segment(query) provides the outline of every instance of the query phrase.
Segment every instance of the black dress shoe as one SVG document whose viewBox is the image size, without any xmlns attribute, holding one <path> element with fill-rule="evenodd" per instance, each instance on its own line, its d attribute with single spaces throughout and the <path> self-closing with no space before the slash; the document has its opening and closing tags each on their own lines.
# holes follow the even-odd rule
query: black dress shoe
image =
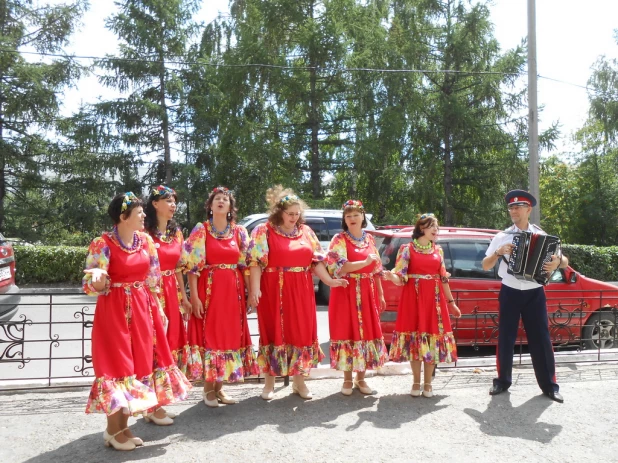
<svg viewBox="0 0 618 463">
<path fill-rule="evenodd" d="M 563 403 L 564 401 L 563 397 L 562 396 L 559 392 L 549 392 L 551 393 L 546 393 L 546 394 L 550 399 L 559 403 Z"/>
<path fill-rule="evenodd" d="M 506 391 L 507 389 L 500 385 L 496 384 L 493 384 L 489 391 L 490 396 L 491 395 L 497 395 L 501 393 Z"/>
</svg>

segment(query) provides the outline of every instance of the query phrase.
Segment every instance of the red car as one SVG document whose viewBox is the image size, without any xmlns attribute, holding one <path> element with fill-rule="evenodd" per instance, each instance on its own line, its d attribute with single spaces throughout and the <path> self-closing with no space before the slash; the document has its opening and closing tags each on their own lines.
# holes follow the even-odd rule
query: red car
<svg viewBox="0 0 618 463">
<path fill-rule="evenodd" d="M 501 281 L 497 274 L 498 265 L 488 271 L 484 271 L 481 264 L 491 240 L 499 230 L 467 228 L 441 227 L 438 242 L 443 247 L 446 269 L 451 274 L 450 287 L 463 316 L 458 319 L 451 319 L 457 344 L 463 346 L 497 345 L 498 313 L 498 297 Z M 588 278 L 569 267 L 554 272 L 546 289 L 550 335 L 554 344 L 582 344 L 587 348 L 607 348 L 618 347 L 618 288 L 611 284 Z M 372 231 L 377 243 L 384 268 L 389 271 L 394 267 L 398 250 L 402 244 L 410 243 L 413 226 L 396 231 L 388 230 Z M 401 288 L 384 279 L 383 284 L 387 308 L 381 315 L 381 324 L 385 340 L 390 343 L 395 324 Z M 520 324 L 520 342 L 526 343 L 525 332 Z"/>
<path fill-rule="evenodd" d="M 15 260 L 13 250 L 11 245 L 0 232 L 0 322 L 7 321 L 17 312 L 20 299 L 19 289 L 15 283 Z"/>
</svg>

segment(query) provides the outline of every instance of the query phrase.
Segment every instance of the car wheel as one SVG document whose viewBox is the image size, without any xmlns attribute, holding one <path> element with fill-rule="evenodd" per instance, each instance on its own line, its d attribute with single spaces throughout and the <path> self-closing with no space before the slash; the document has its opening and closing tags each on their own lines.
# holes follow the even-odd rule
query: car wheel
<svg viewBox="0 0 618 463">
<path fill-rule="evenodd" d="M 606 349 L 618 347 L 617 326 L 618 319 L 613 312 L 599 312 L 590 316 L 582 330 L 584 346 L 589 349 Z"/>
<path fill-rule="evenodd" d="M 320 282 L 318 288 L 318 296 L 322 304 L 328 304 L 330 296 L 330 290 L 331 288 L 322 282 Z"/>
</svg>

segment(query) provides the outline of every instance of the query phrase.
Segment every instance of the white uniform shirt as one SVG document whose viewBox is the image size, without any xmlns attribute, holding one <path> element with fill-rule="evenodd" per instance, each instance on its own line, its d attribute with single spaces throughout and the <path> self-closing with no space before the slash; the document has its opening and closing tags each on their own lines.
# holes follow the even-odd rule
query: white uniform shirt
<svg viewBox="0 0 618 463">
<path fill-rule="evenodd" d="M 507 272 L 507 265 L 500 256 L 500 262 L 498 274 L 502 279 L 502 284 L 514 289 L 523 290 L 528 290 L 538 288 L 543 286 L 536 282 L 520 280 Z M 486 252 L 486 256 L 491 256 L 500 247 L 505 244 L 511 244 L 513 239 L 513 234 L 509 233 L 522 232 L 519 228 L 514 225 L 497 234 L 492 240 Z M 538 226 L 529 223 L 528 229 L 523 231 L 533 232 L 532 233 L 545 235 L 546 233 Z M 510 256 L 508 253 L 503 256 L 508 260 Z"/>
</svg>

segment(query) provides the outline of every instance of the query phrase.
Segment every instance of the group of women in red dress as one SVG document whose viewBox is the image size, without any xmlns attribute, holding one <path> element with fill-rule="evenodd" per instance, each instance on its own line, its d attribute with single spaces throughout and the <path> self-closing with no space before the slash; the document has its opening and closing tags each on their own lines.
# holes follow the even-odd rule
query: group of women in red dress
<svg viewBox="0 0 618 463">
<path fill-rule="evenodd" d="M 312 273 L 332 289 L 329 304 L 330 348 L 331 367 L 344 372 L 341 394 L 349 397 L 356 387 L 362 394 L 375 394 L 365 380 L 365 371 L 380 368 L 389 357 L 380 327 L 379 314 L 385 307 L 382 279 L 404 286 L 390 352 L 391 361 L 411 361 L 413 376 L 411 395 L 430 397 L 432 373 L 436 363 L 456 360 L 456 351 L 447 311 L 460 315 L 451 295 L 441 249 L 435 242 L 438 230 L 437 218 L 425 213 L 416 223 L 412 244 L 401 246 L 393 272 L 384 271 L 372 236 L 363 230 L 367 223 L 362 202 L 352 199 L 343 204 L 342 232 L 334 236 L 327 251 L 323 250 L 314 232 L 304 222 L 303 212 L 307 206 L 293 191 L 279 186 L 269 189 L 266 197 L 271 210 L 267 222 L 256 227 L 250 238 L 245 228 L 237 224 L 234 193 L 224 187 L 216 187 L 205 202 L 207 221 L 196 224 L 186 242 L 173 220 L 178 195 L 168 186 L 154 188 L 145 204 L 131 192 L 115 196 L 107 209 L 115 227 L 90 243 L 83 286 L 87 294 L 98 295 L 92 337 L 92 353 L 95 376 L 86 412 L 107 414 L 104 443 L 119 450 L 131 450 L 144 443 L 127 428 L 129 415 L 143 414 L 146 421 L 170 426 L 176 416 L 162 407 L 186 399 L 192 381 L 203 381 L 203 400 L 208 407 L 237 403 L 223 389 L 223 383 L 241 382 L 246 376 L 262 374 L 266 380 L 261 396 L 265 401 L 274 398 L 276 376 L 293 376 L 292 392 L 307 400 L 313 397 L 304 380 L 325 356 L 318 344 L 316 310 Z M 259 345 L 256 357 L 249 334 L 247 314 L 257 309 Z M 183 273 L 187 273 L 190 301 L 184 290 Z M 421 391 L 420 373 L 424 363 L 424 385 Z"/>
</svg>

